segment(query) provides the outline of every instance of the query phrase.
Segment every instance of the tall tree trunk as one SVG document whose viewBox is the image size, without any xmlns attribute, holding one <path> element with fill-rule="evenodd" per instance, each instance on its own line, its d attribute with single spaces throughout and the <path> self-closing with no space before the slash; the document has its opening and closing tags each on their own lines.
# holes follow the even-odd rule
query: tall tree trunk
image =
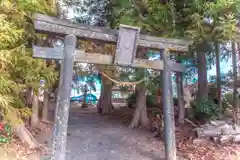
<svg viewBox="0 0 240 160">
<path fill-rule="evenodd" d="M 39 107 L 38 96 L 35 94 L 34 93 L 32 107 L 31 121 L 31 125 L 32 127 L 36 127 L 39 123 Z"/>
<path fill-rule="evenodd" d="M 177 102 L 179 110 L 178 117 L 178 121 L 180 124 L 184 124 L 185 118 L 185 110 L 184 101 L 183 86 L 183 74 L 181 72 L 177 72 L 176 75 L 177 92 L 178 104 Z M 177 61 L 175 62 L 180 63 L 181 63 L 180 59 L 180 55 L 177 56 Z"/>
<path fill-rule="evenodd" d="M 182 73 L 178 72 L 176 74 L 177 85 L 177 89 L 178 103 L 179 110 L 178 117 L 178 121 L 180 124 L 184 124 L 185 116 L 185 108 L 184 104 L 183 89 L 183 78 Z"/>
<path fill-rule="evenodd" d="M 138 85 L 136 87 L 136 109 L 134 113 L 133 118 L 129 126 L 129 128 L 135 128 L 141 126 L 149 129 L 150 125 L 149 124 L 149 120 L 147 114 L 146 97 L 146 86 L 142 86 Z"/>
<path fill-rule="evenodd" d="M 44 121 L 48 121 L 48 117 L 49 107 L 49 94 L 47 90 L 45 90 L 44 93 L 44 99 L 42 111 L 42 120 Z"/>
<path fill-rule="evenodd" d="M 203 99 L 207 99 L 208 97 L 208 87 L 207 76 L 207 72 L 206 57 L 204 52 L 197 52 L 198 68 L 198 87 L 197 100 L 198 102 L 202 100 Z"/>
<path fill-rule="evenodd" d="M 27 122 L 24 123 L 24 122 L 16 124 L 13 125 L 13 128 L 16 134 L 22 142 L 27 144 L 29 148 L 33 148 L 31 149 L 38 147 L 38 143 L 37 142 L 33 137 L 30 132 L 29 132 L 25 126 L 25 123 L 27 123 L 27 125 L 31 125 L 28 123 L 31 123 L 32 117 L 28 118 Z M 38 103 L 38 97 L 34 95 L 33 89 L 31 88 L 27 88 L 25 98 L 25 104 L 29 107 L 33 107 L 34 102 L 34 98 L 35 96 Z M 17 112 L 16 115 L 14 116 L 17 120 L 19 118 Z M 38 117 L 38 112 L 37 114 L 37 119 Z M 14 114 L 13 112 L 12 114 Z"/>
<path fill-rule="evenodd" d="M 217 89 L 217 98 L 219 107 L 222 109 L 222 105 L 221 90 L 221 80 L 220 65 L 220 47 L 219 49 L 220 45 L 217 43 L 215 43 L 215 47 L 216 59 L 216 73 Z"/>
<path fill-rule="evenodd" d="M 97 105 L 98 113 L 103 114 L 104 114 L 112 112 L 113 108 L 112 101 L 112 89 L 113 85 L 112 82 L 104 77 L 102 77 L 102 83 L 101 90 L 101 94 Z"/>
<path fill-rule="evenodd" d="M 233 112 L 234 123 L 240 124 L 240 114 L 239 101 L 239 97 L 237 89 L 237 55 L 235 42 L 232 42 L 232 57 L 233 73 L 233 108 L 236 110 L 234 111 Z"/>
<path fill-rule="evenodd" d="M 27 88 L 25 94 L 25 105 L 29 107 L 30 108 L 32 108 L 33 98 L 34 92 L 33 94 L 33 89 L 31 88 Z M 26 123 L 29 127 L 31 124 L 31 117 L 27 117 L 25 120 L 25 125 Z"/>
<path fill-rule="evenodd" d="M 238 72 L 238 77 L 240 77 L 240 63 L 239 65 L 240 61 L 240 42 L 237 42 L 237 46 L 238 60 L 237 66 Z"/>
</svg>

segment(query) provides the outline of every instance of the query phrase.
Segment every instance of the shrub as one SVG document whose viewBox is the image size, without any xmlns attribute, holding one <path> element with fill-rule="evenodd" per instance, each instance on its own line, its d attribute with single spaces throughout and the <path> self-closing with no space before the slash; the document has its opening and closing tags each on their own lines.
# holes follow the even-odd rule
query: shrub
<svg viewBox="0 0 240 160">
<path fill-rule="evenodd" d="M 233 94 L 232 93 L 228 93 L 224 95 L 223 98 L 223 107 L 224 109 L 231 108 L 232 108 L 233 102 Z M 229 105 L 230 103 L 230 107 Z"/>
<path fill-rule="evenodd" d="M 147 95 L 146 100 L 147 107 L 156 107 L 156 101 L 157 103 L 156 96 L 154 95 Z M 136 104 L 136 93 L 132 93 L 131 95 L 130 93 L 127 99 L 127 104 L 129 108 L 133 108 L 133 105 Z"/>
<path fill-rule="evenodd" d="M 221 113 L 222 111 L 217 104 L 212 101 L 213 100 L 204 99 L 202 100 L 201 101 L 196 103 L 197 102 L 192 103 L 192 107 L 193 115 L 195 119 L 200 121 L 201 120 L 205 120 L 214 119 L 218 117 Z"/>
</svg>

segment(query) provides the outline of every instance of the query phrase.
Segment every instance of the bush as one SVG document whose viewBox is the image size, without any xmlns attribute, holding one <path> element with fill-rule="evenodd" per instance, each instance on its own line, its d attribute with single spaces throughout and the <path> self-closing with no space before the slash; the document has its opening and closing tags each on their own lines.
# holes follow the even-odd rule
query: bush
<svg viewBox="0 0 240 160">
<path fill-rule="evenodd" d="M 147 95 L 146 100 L 147 107 L 155 107 L 157 106 L 156 101 L 157 103 L 156 96 L 154 95 Z M 127 99 L 127 104 L 129 108 L 133 108 L 133 105 L 136 104 L 136 93 L 132 93 L 131 95 L 130 93 Z"/>
<path fill-rule="evenodd" d="M 146 100 L 147 98 L 147 107 L 151 108 L 154 107 L 160 107 L 157 105 L 160 105 L 156 103 L 157 101 L 157 96 L 153 94 L 151 95 L 147 95 Z M 127 99 L 127 104 L 129 108 L 132 108 L 133 106 L 136 102 L 136 93 L 132 93 L 131 95 L 130 93 Z M 177 106 L 178 104 L 178 99 L 174 97 L 173 100 L 173 105 Z"/>
<path fill-rule="evenodd" d="M 127 104 L 129 108 L 132 108 L 136 101 L 136 94 L 134 93 L 131 94 L 130 93 L 127 99 Z"/>
<path fill-rule="evenodd" d="M 203 120 L 215 119 L 216 118 L 220 115 L 222 111 L 217 104 L 212 101 L 212 100 L 205 99 L 197 103 L 192 103 L 192 107 L 193 115 L 195 119 L 200 121 Z"/>
<path fill-rule="evenodd" d="M 223 107 L 224 109 L 231 108 L 232 108 L 232 106 L 228 106 L 230 105 L 228 104 L 233 105 L 233 94 L 232 93 L 228 93 L 224 95 L 223 98 Z"/>
</svg>

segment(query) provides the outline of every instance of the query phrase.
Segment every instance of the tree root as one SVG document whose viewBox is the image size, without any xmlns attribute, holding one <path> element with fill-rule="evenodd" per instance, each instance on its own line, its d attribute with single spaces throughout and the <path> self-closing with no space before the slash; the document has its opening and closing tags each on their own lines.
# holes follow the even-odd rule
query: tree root
<svg viewBox="0 0 240 160">
<path fill-rule="evenodd" d="M 22 142 L 28 145 L 30 149 L 34 149 L 40 146 L 41 146 L 35 139 L 32 134 L 28 131 L 24 124 L 23 123 L 21 124 L 15 125 L 14 127 L 16 134 Z"/>
</svg>

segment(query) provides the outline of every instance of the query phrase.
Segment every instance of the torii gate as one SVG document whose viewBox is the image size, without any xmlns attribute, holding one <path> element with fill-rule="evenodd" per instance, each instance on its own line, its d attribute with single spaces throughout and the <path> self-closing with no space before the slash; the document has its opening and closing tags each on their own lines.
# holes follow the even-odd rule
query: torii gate
<svg viewBox="0 0 240 160">
<path fill-rule="evenodd" d="M 71 22 L 40 14 L 34 14 L 34 26 L 37 32 L 51 34 L 58 36 L 65 36 L 64 41 L 64 48 L 58 47 L 51 48 L 47 47 L 33 46 L 33 57 L 48 59 L 64 60 L 61 66 L 59 88 L 57 101 L 53 139 L 53 151 L 52 160 L 65 160 L 66 145 L 70 98 L 71 83 L 72 79 L 74 61 L 76 62 L 111 65 L 127 66 L 141 68 L 148 68 L 160 70 L 163 70 L 163 99 L 164 121 L 164 134 L 165 152 L 166 160 L 176 160 L 176 152 L 175 129 L 174 117 L 172 101 L 172 93 L 170 90 L 171 86 L 170 71 L 174 71 L 179 73 L 185 71 L 185 67 L 182 65 L 169 60 L 168 51 L 187 52 L 191 42 L 183 40 L 159 38 L 140 34 L 140 28 L 123 25 L 120 25 L 119 31 L 115 30 L 110 30 L 105 28 L 95 27 L 71 23 Z M 115 57 L 108 55 L 93 53 L 86 53 L 82 50 L 76 50 L 76 44 L 77 38 L 84 39 L 97 40 L 109 43 L 115 43 L 117 46 Z M 155 49 L 164 50 L 162 53 L 163 60 L 157 60 L 153 61 L 145 59 L 136 58 L 137 46 L 145 47 Z M 181 85 L 178 85 L 178 90 L 181 89 Z M 180 101 L 183 106 L 183 100 L 180 100 Z M 177 97 L 182 97 L 182 94 Z"/>
</svg>

